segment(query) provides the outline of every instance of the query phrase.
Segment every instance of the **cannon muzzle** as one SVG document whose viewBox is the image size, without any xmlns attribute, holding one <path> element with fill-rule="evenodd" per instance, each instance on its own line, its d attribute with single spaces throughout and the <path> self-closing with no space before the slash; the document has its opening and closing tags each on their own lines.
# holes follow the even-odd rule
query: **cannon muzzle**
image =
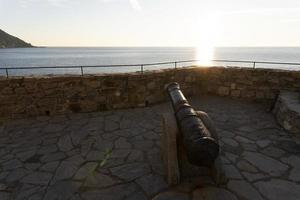
<svg viewBox="0 0 300 200">
<path fill-rule="evenodd" d="M 178 126 L 182 136 L 184 146 L 187 151 L 187 157 L 190 163 L 199 166 L 210 166 L 213 164 L 219 153 L 219 145 L 217 141 L 210 132 L 197 114 L 195 110 L 191 107 L 181 91 L 178 83 L 175 82 L 168 85 L 166 89 L 168 93 L 171 100 Z"/>
</svg>

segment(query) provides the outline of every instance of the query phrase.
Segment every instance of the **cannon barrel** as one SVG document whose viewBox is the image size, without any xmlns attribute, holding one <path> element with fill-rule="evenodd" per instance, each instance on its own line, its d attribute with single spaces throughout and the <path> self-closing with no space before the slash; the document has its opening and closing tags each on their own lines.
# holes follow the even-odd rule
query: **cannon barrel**
<svg viewBox="0 0 300 200">
<path fill-rule="evenodd" d="M 209 131 L 206 127 L 193 108 L 191 107 L 181 91 L 178 83 L 175 82 L 168 85 L 166 89 L 168 93 L 171 100 L 178 126 L 182 136 L 184 146 L 187 152 L 187 157 L 190 163 L 199 166 L 210 166 L 213 164 L 219 153 L 219 146 L 217 141 Z"/>
</svg>

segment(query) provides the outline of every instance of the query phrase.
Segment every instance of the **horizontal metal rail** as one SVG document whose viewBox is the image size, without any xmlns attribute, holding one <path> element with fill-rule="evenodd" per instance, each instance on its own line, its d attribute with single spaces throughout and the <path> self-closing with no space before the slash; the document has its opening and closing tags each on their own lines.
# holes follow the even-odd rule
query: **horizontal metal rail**
<svg viewBox="0 0 300 200">
<path fill-rule="evenodd" d="M 0 68 L 0 70 L 5 70 L 6 76 L 7 77 L 9 77 L 9 70 L 19 70 L 40 69 L 80 69 L 81 73 L 81 75 L 84 75 L 84 69 L 89 68 L 113 68 L 120 67 L 118 68 L 125 67 L 140 67 L 140 72 L 143 73 L 145 69 L 146 66 L 162 65 L 173 64 L 175 69 L 178 67 L 178 64 L 183 63 L 201 62 L 201 60 L 184 60 L 180 61 L 176 61 L 160 62 L 153 63 L 133 64 L 122 64 L 110 65 L 106 65 L 76 66 L 50 66 L 30 67 L 10 67 Z M 217 60 L 211 60 L 211 62 L 215 62 L 234 63 L 243 63 L 252 64 L 252 65 L 254 69 L 256 68 L 256 64 L 264 64 L 285 65 L 300 65 L 300 63 L 288 62 L 282 62 L 262 61 L 241 60 L 224 60 L 221 59 Z"/>
</svg>

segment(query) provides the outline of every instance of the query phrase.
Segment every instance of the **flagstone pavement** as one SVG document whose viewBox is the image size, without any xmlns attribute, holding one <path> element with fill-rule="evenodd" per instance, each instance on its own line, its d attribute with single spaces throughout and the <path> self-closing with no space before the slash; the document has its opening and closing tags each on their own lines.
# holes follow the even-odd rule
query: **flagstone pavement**
<svg viewBox="0 0 300 200">
<path fill-rule="evenodd" d="M 34 200 L 39 199 L 52 200 L 56 199 L 67 200 L 142 200 L 146 199 L 165 200 L 207 200 L 211 199 L 272 200 L 300 200 L 300 138 L 286 132 L 278 124 L 267 106 L 260 104 L 220 97 L 205 96 L 200 98 L 192 98 L 190 102 L 196 109 L 206 111 L 213 120 L 220 138 L 221 156 L 228 181 L 226 185 L 216 186 L 210 178 L 197 182 L 186 182 L 174 187 L 168 187 L 164 179 L 164 170 L 161 158 L 160 138 L 162 133 L 161 118 L 161 113 L 171 111 L 170 103 L 165 103 L 145 108 L 123 110 L 49 117 L 44 117 L 0 123 L 0 199 Z"/>
</svg>

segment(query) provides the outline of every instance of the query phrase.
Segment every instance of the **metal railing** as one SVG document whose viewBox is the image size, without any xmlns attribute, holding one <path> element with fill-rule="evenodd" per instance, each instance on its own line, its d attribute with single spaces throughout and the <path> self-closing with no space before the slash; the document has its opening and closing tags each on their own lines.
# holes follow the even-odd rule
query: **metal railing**
<svg viewBox="0 0 300 200">
<path fill-rule="evenodd" d="M 79 69 L 82 77 L 84 74 L 84 69 L 89 68 L 115 68 L 120 67 L 118 68 L 129 67 L 138 67 L 140 68 L 140 72 L 143 73 L 146 66 L 164 65 L 171 64 L 174 66 L 174 70 L 178 68 L 178 64 L 185 63 L 201 62 L 201 60 L 184 60 L 182 61 L 159 62 L 155 63 L 133 64 L 126 64 L 120 65 L 122 64 L 112 65 L 104 65 L 84 66 L 54 66 L 34 67 L 15 67 L 7 68 L 9 67 L 1 68 L 0 69 L 1 70 L 5 70 L 6 77 L 8 78 L 10 75 L 9 71 L 12 70 L 26 70 L 35 69 L 33 70 L 42 69 Z M 256 69 L 256 64 L 265 64 L 284 65 L 299 65 L 300 67 L 300 63 L 286 62 L 278 62 L 260 61 L 240 60 L 211 60 L 211 62 L 235 63 L 244 63 L 251 64 L 253 69 Z"/>
</svg>

